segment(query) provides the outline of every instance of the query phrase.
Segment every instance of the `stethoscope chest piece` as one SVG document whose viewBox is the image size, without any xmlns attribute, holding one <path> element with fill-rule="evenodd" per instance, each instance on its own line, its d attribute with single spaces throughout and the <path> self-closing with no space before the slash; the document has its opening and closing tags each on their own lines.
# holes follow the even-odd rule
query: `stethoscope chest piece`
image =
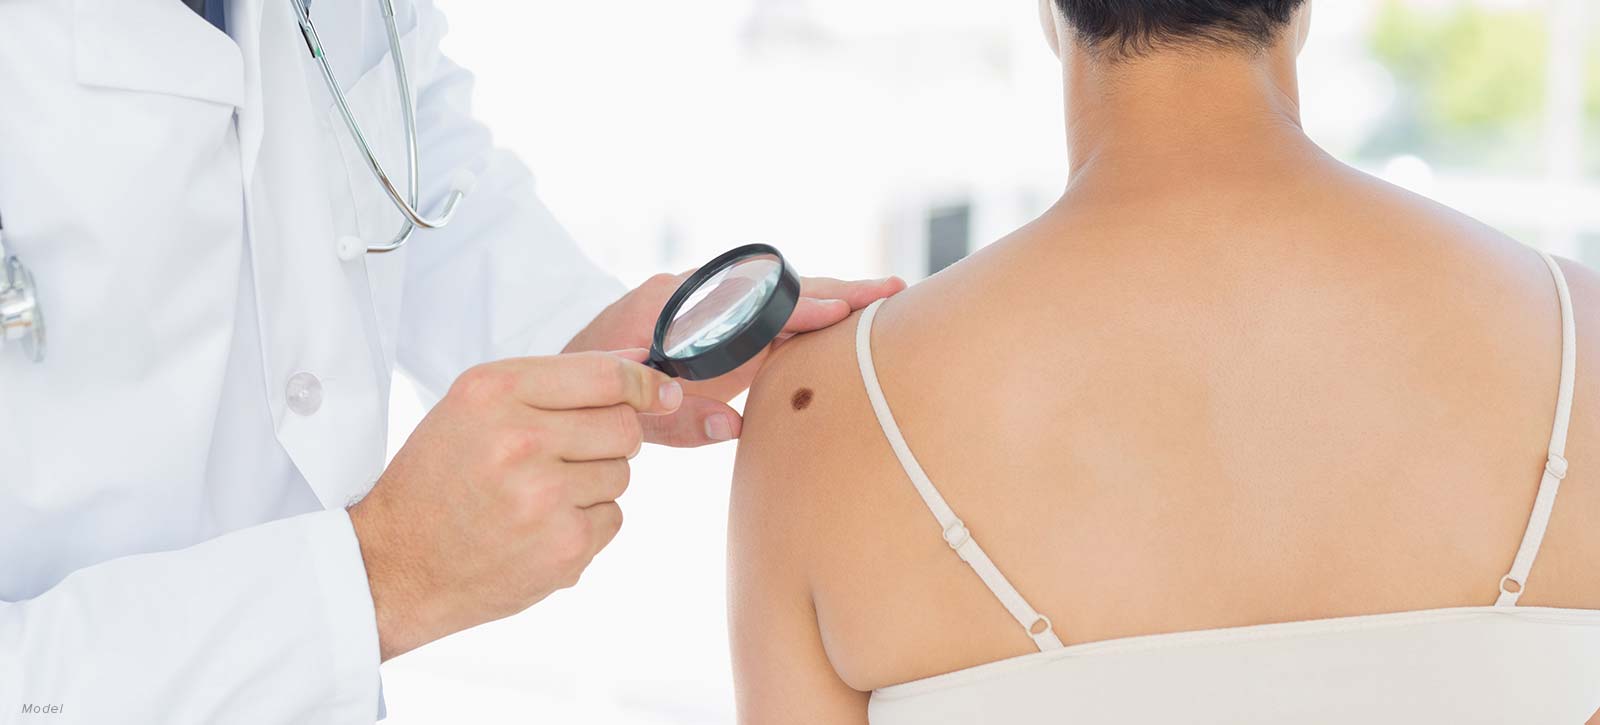
<svg viewBox="0 0 1600 725">
<path fill-rule="evenodd" d="M 36 288 L 31 271 L 15 256 L 5 256 L 3 274 L 0 274 L 0 348 L 19 343 L 25 355 L 34 362 L 41 362 L 45 355 L 45 326 L 43 316 L 36 293 Z"/>
</svg>

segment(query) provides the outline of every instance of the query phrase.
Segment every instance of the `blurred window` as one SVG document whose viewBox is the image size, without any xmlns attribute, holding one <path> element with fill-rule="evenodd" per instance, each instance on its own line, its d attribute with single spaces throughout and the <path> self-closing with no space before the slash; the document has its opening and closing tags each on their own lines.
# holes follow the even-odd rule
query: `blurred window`
<svg viewBox="0 0 1600 725">
<path fill-rule="evenodd" d="M 934 208 L 929 214 L 927 224 L 927 274 L 932 275 L 958 262 L 970 254 L 972 247 L 972 205 L 967 203 Z"/>
</svg>

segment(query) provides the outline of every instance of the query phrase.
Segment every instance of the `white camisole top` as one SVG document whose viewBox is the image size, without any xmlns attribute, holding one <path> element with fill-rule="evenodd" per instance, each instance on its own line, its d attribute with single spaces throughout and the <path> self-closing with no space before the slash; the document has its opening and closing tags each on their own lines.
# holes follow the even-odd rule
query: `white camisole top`
<svg viewBox="0 0 1600 725">
<path fill-rule="evenodd" d="M 1562 363 L 1558 401 L 1547 461 L 1524 538 L 1494 606 L 1464 607 L 1165 634 L 1063 646 L 1047 616 L 1036 611 L 1001 572 L 922 470 L 895 421 L 880 386 L 871 354 L 871 331 L 878 304 L 861 315 L 857 336 L 858 361 L 875 415 L 902 466 L 955 554 L 965 561 L 1036 644 L 1040 652 L 877 690 L 872 694 L 868 719 L 876 725 L 1176 723 L 1452 723 L 1581 725 L 1600 709 L 1600 611 L 1516 606 L 1542 542 L 1567 465 L 1564 452 L 1573 398 L 1576 352 L 1573 313 L 1567 285 L 1558 263 L 1544 255 L 1555 282 L 1562 318 Z"/>
</svg>

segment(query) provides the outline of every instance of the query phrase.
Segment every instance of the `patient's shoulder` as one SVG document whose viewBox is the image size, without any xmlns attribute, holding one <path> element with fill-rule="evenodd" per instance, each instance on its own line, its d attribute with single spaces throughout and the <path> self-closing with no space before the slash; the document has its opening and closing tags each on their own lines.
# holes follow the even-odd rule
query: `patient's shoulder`
<svg viewBox="0 0 1600 725">
<path fill-rule="evenodd" d="M 861 312 L 833 327 L 788 341 L 768 360 L 749 396 L 734 475 L 730 517 L 730 552 L 767 549 L 763 570 L 780 567 L 810 583 L 836 579 L 861 552 L 881 549 L 890 524 L 880 517 L 884 510 L 915 511 L 915 494 L 909 487 L 876 485 L 903 476 L 868 401 L 856 358 L 855 341 Z"/>
<path fill-rule="evenodd" d="M 764 490 L 782 484 L 820 485 L 820 478 L 834 471 L 838 459 L 850 455 L 851 442 L 860 438 L 863 424 L 872 425 L 856 358 L 855 340 L 861 312 L 826 330 L 793 338 L 780 347 L 765 364 L 748 398 L 736 474 L 737 484 Z"/>
</svg>

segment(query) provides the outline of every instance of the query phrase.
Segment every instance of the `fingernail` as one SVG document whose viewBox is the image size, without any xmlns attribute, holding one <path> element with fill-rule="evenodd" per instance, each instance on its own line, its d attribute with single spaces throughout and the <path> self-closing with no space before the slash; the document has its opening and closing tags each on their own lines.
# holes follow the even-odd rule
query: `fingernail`
<svg viewBox="0 0 1600 725">
<path fill-rule="evenodd" d="M 681 404 L 683 400 L 683 390 L 681 384 L 674 380 L 670 380 L 660 385 L 658 392 L 658 399 L 661 405 L 669 411 L 675 411 Z"/>
<path fill-rule="evenodd" d="M 725 415 L 713 415 L 705 420 L 705 431 L 708 438 L 713 441 L 726 441 L 732 439 L 733 435 L 731 423 Z"/>
</svg>

